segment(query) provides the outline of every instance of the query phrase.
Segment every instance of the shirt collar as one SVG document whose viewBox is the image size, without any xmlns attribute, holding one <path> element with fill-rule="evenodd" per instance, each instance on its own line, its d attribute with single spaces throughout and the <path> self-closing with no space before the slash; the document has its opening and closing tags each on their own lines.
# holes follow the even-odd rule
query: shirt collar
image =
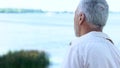
<svg viewBox="0 0 120 68">
<path fill-rule="evenodd" d="M 96 37 L 100 37 L 105 39 L 109 41 L 113 44 L 114 44 L 112 40 L 108 37 L 108 35 L 102 32 L 93 31 L 91 32 L 87 33 Z"/>
<path fill-rule="evenodd" d="M 91 35 L 97 37 L 105 38 L 106 39 L 110 39 L 107 34 L 106 34 L 102 32 L 94 31 L 92 31 L 86 34 L 87 35 Z"/>
<path fill-rule="evenodd" d="M 92 36 L 97 37 L 103 38 L 107 40 L 111 40 L 110 39 L 107 34 L 106 34 L 102 32 L 94 31 L 92 31 L 80 37 L 78 37 L 74 40 L 71 42 L 70 41 L 70 45 L 73 44 L 74 41 L 77 41 L 77 39 L 82 39 L 83 38 Z"/>
<path fill-rule="evenodd" d="M 110 39 L 107 34 L 103 33 L 103 32 L 91 31 L 92 32 L 87 33 L 96 37 L 101 37 L 106 39 Z"/>
</svg>

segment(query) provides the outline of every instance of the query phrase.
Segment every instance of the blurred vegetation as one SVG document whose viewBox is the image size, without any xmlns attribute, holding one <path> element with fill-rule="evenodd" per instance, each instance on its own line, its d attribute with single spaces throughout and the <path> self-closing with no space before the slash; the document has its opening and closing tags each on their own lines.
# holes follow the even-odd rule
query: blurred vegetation
<svg viewBox="0 0 120 68">
<path fill-rule="evenodd" d="M 22 9 L 10 8 L 0 8 L 0 13 L 49 13 L 47 12 L 54 13 L 58 13 L 56 14 L 63 13 L 68 13 L 73 14 L 73 12 L 69 11 L 44 11 L 40 9 Z"/>
<path fill-rule="evenodd" d="M 47 68 L 49 65 L 50 64 L 48 55 L 43 51 L 40 52 L 36 51 L 28 51 L 20 50 L 22 51 L 11 52 L 11 50 L 8 54 L 1 56 L 0 57 L 0 68 Z"/>
<path fill-rule="evenodd" d="M 6 8 L 0 8 L 0 13 L 31 13 L 36 12 L 45 13 L 40 9 L 37 10 L 33 9 L 35 10 L 31 9 L 18 9 Z"/>
</svg>

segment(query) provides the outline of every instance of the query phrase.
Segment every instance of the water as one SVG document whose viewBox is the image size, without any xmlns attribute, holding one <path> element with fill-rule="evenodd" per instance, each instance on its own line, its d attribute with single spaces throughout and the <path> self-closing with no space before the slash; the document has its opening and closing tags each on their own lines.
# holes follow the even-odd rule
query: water
<svg viewBox="0 0 120 68">
<path fill-rule="evenodd" d="M 65 56 L 65 52 L 66 52 L 69 46 L 69 42 L 74 38 L 75 38 L 74 34 L 73 23 L 73 19 L 74 15 L 72 14 L 67 13 L 62 14 L 48 13 L 44 14 L 40 13 L 29 13 L 27 14 L 0 14 L 0 53 L 1 55 L 6 53 L 10 50 L 14 51 L 23 49 L 26 50 L 43 50 L 49 53 L 50 57 L 50 62 L 51 60 L 52 64 L 50 68 L 60 68 L 60 65 L 62 61 L 64 56 Z M 120 33 L 119 27 L 120 25 L 119 20 L 120 22 L 120 14 L 116 13 L 111 13 L 109 17 L 108 23 L 107 24 L 104 30 L 104 32 L 108 34 L 113 40 L 118 47 L 119 47 L 120 41 L 119 35 Z"/>
</svg>

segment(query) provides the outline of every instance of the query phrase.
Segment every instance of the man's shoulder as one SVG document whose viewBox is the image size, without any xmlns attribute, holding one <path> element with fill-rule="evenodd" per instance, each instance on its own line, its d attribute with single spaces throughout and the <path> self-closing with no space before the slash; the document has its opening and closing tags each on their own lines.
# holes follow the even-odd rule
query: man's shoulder
<svg viewBox="0 0 120 68">
<path fill-rule="evenodd" d="M 93 40 L 91 42 L 90 36 L 84 36 L 77 38 L 72 41 L 71 44 L 71 50 L 75 50 L 81 52 L 81 51 L 84 52 L 82 51 L 87 50 L 85 49 L 86 47 L 89 48 L 86 46 L 90 45 L 90 44 Z M 91 38 L 92 38 L 92 37 L 91 36 Z M 89 46 L 89 47 L 90 47 L 91 46 Z"/>
<path fill-rule="evenodd" d="M 80 45 L 84 45 L 88 43 L 93 42 L 95 41 L 95 37 L 91 35 L 87 34 L 86 35 L 79 37 L 78 37 L 71 42 L 71 45 L 77 46 Z"/>
<path fill-rule="evenodd" d="M 98 48 L 100 48 L 100 46 L 104 48 L 107 46 L 105 45 L 112 45 L 108 42 L 110 41 L 108 41 L 104 38 L 101 37 L 96 34 L 96 37 L 95 34 L 87 34 L 83 36 L 76 39 L 72 41 L 71 45 L 74 49 L 74 47 L 78 49 L 86 50 L 88 50 L 94 48 L 94 50 Z M 86 48 L 87 48 L 88 49 L 86 49 Z"/>
<path fill-rule="evenodd" d="M 72 41 L 72 45 L 84 45 L 89 44 L 89 45 L 93 44 L 98 45 L 96 44 L 102 43 L 104 44 L 106 42 L 103 42 L 107 39 L 105 38 L 109 38 L 107 35 L 101 32 L 90 32 L 86 34 L 80 37 L 79 37 Z M 98 43 L 96 43 L 96 42 L 97 42 Z"/>
</svg>

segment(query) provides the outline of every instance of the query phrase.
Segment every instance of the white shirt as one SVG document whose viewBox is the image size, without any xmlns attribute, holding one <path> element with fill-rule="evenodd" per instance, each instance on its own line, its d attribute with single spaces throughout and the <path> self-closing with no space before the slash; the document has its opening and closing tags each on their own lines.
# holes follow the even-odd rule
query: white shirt
<svg viewBox="0 0 120 68">
<path fill-rule="evenodd" d="M 105 34 L 101 32 L 97 32 L 93 31 L 94 32 L 91 32 L 87 34 L 83 35 L 85 36 L 80 37 L 72 42 L 72 46 L 71 44 L 70 49 L 66 58 L 63 64 L 64 64 L 63 67 L 64 68 L 120 68 L 120 52 L 116 46 L 115 48 L 115 45 L 108 40 L 106 40 L 110 38 Z"/>
</svg>

